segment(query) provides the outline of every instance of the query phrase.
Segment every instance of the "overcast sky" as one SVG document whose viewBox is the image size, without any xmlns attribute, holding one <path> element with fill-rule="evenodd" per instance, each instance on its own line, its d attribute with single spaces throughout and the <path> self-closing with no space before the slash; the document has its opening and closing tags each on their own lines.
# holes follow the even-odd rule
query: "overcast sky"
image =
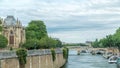
<svg viewBox="0 0 120 68">
<path fill-rule="evenodd" d="M 4 18 L 8 15 L 13 15 L 17 18 L 19 18 L 23 24 L 23 25 L 27 25 L 31 20 L 43 20 L 45 23 L 47 27 L 48 34 L 53 37 L 58 38 L 63 41 L 66 42 L 72 43 L 79 42 L 91 41 L 96 39 L 97 38 L 99 39 L 105 37 L 106 35 L 113 34 L 115 31 L 120 25 L 120 0 L 0 0 L 0 17 Z"/>
</svg>

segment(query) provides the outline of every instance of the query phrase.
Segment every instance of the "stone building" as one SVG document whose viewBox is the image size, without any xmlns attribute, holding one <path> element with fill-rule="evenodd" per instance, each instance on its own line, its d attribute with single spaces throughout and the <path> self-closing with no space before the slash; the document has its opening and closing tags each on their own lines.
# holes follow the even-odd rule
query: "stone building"
<svg viewBox="0 0 120 68">
<path fill-rule="evenodd" d="M 25 42 L 26 38 L 25 40 L 25 31 L 24 27 L 23 27 L 21 22 L 17 19 L 17 20 L 12 16 L 8 16 L 4 19 L 5 20 L 1 19 L 2 23 L 2 33 L 8 40 L 8 49 L 10 47 L 14 48 L 18 48 L 20 44 Z"/>
</svg>

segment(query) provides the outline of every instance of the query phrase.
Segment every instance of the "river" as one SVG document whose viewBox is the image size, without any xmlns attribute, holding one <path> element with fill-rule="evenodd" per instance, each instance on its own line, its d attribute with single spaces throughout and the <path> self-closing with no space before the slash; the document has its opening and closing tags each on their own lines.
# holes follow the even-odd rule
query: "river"
<svg viewBox="0 0 120 68">
<path fill-rule="evenodd" d="M 106 61 L 108 60 L 103 57 L 104 56 L 98 55 L 92 55 L 89 53 L 81 53 L 80 55 L 76 55 L 76 52 L 72 51 L 70 51 L 71 54 L 69 56 L 68 63 L 62 68 L 116 68 L 116 64 L 110 64 Z"/>
</svg>

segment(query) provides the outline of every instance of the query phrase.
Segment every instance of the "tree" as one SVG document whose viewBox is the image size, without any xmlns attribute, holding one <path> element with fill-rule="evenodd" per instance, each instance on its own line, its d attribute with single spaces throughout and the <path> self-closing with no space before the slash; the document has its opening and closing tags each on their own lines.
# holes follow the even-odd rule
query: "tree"
<svg viewBox="0 0 120 68">
<path fill-rule="evenodd" d="M 56 47 L 63 47 L 62 43 L 58 38 L 56 41 L 56 44 L 57 42 Z"/>
<path fill-rule="evenodd" d="M 50 37 L 46 37 L 48 36 L 45 37 L 40 40 L 40 45 L 44 48 L 53 48 L 58 47 L 56 46 L 60 44 L 61 43 L 57 43 L 59 42 L 54 39 Z"/>
<path fill-rule="evenodd" d="M 100 47 L 107 47 L 108 43 L 107 45 L 107 39 L 105 38 L 101 39 L 100 38 L 99 44 L 100 42 Z"/>
<path fill-rule="evenodd" d="M 47 32 L 46 27 L 43 21 L 37 20 L 33 20 L 35 21 L 31 21 L 28 26 L 27 28 L 26 26 L 26 39 L 34 39 L 32 38 L 40 40 L 41 38 L 47 36 Z"/>
<path fill-rule="evenodd" d="M 7 46 L 8 42 L 7 38 L 2 35 L 0 35 L 0 48 L 5 48 Z"/>
<path fill-rule="evenodd" d="M 115 31 L 117 32 L 113 35 L 114 43 L 114 47 L 118 48 L 118 49 L 120 53 L 120 28 L 119 28 Z"/>
<path fill-rule="evenodd" d="M 2 26 L 0 26 L 0 33 L 2 30 Z"/>
<path fill-rule="evenodd" d="M 2 21 L 0 19 L 0 24 L 2 24 Z"/>
<path fill-rule="evenodd" d="M 108 47 L 112 49 L 111 47 L 115 48 L 119 48 L 118 49 L 120 53 L 120 28 L 118 28 L 115 33 L 116 34 L 106 36 L 105 38 L 101 39 L 100 38 L 99 45 L 100 43 L 102 47 Z M 95 41 L 94 43 L 96 43 Z M 113 50 L 114 52 L 114 49 Z"/>
<path fill-rule="evenodd" d="M 97 38 L 92 44 L 93 47 L 95 48 L 99 47 L 99 42 Z"/>
<path fill-rule="evenodd" d="M 39 40 L 35 39 L 31 39 L 27 40 L 23 45 L 20 46 L 23 48 L 25 48 L 29 50 L 34 49 L 39 49 L 40 47 Z"/>
<path fill-rule="evenodd" d="M 2 21 L 0 19 L 0 33 L 2 30 L 2 25 L 1 27 Z"/>
<path fill-rule="evenodd" d="M 115 47 L 113 46 L 114 44 L 113 36 L 111 35 L 107 35 L 109 36 L 106 36 L 107 41 L 106 42 L 108 47 Z"/>
</svg>

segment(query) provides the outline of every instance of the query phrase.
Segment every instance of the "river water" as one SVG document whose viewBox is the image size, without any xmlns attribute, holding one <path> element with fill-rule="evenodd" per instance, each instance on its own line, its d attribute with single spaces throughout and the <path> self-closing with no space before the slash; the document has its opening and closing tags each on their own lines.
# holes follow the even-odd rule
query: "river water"
<svg viewBox="0 0 120 68">
<path fill-rule="evenodd" d="M 108 60 L 103 57 L 104 56 L 98 55 L 92 55 L 89 53 L 81 53 L 80 55 L 76 55 L 77 53 L 73 51 L 70 51 L 71 55 L 70 53 L 69 56 L 68 63 L 62 68 L 116 68 L 116 64 L 110 64 L 106 61 Z"/>
</svg>

